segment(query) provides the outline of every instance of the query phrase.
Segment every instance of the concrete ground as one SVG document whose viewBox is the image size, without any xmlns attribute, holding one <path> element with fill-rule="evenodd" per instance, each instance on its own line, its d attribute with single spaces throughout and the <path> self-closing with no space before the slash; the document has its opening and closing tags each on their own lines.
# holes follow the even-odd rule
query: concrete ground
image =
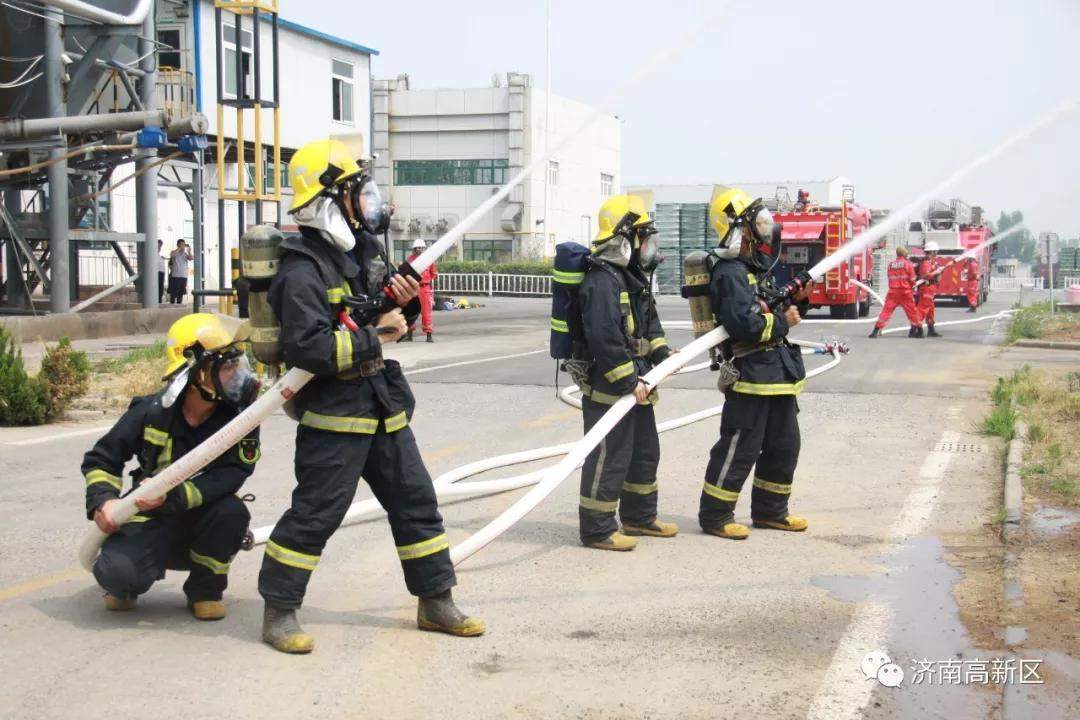
<svg viewBox="0 0 1080 720">
<path fill-rule="evenodd" d="M 661 514 L 683 528 L 673 540 L 644 539 L 632 554 L 586 550 L 577 543 L 577 474 L 573 475 L 526 519 L 459 568 L 458 603 L 488 621 L 487 636 L 462 640 L 415 630 L 415 602 L 405 592 L 388 527 L 381 520 L 343 529 L 332 539 L 311 584 L 301 619 L 317 639 L 317 651 L 306 658 L 280 655 L 260 642 L 261 602 L 255 589 L 261 552 L 243 553 L 233 562 L 225 622 L 198 624 L 184 610 L 183 573 L 172 573 L 142 598 L 134 614 L 107 614 L 93 579 L 75 565 L 75 550 L 85 527 L 80 457 L 101 432 L 100 423 L 0 430 L 0 559 L 0 706 L 3 717 L 174 718 L 379 717 L 514 718 L 997 718 L 1001 685 L 914 684 L 914 662 L 1005 657 L 1002 639 L 965 627 L 956 598 L 965 573 L 949 560 L 982 543 L 1001 505 L 1000 444 L 975 433 L 992 380 L 1023 361 L 1072 363 L 1065 352 L 999 348 L 1003 322 L 942 327 L 942 339 L 908 340 L 903 333 L 868 341 L 868 323 L 803 324 L 793 334 L 804 339 L 844 338 L 853 348 L 838 368 L 810 381 L 800 400 L 803 446 L 791 508 L 811 521 L 802 535 L 756 530 L 742 543 L 700 534 L 695 517 L 705 461 L 720 426 L 717 417 L 662 435 Z M 577 440 L 581 433 L 579 412 L 555 399 L 553 362 L 547 355 L 547 300 L 483 299 L 487 308 L 436 314 L 437 341 L 390 348 L 409 368 L 419 407 L 412 423 L 433 476 L 487 456 Z M 256 494 L 253 525 L 272 524 L 286 506 L 292 488 L 293 422 L 278 414 L 263 426 L 263 458 L 245 491 Z M 703 371 L 667 383 L 657 415 L 669 419 L 720 403 L 713 375 Z M 525 491 L 443 505 L 452 543 L 477 531 Z M 907 675 L 899 689 L 864 679 L 859 662 L 875 649 L 885 652 Z M 1037 717 L 1057 718 L 1078 687 L 1059 682 L 1029 687 L 1044 708 Z M 688 320 L 684 300 L 661 298 L 662 318 Z M 1016 294 L 995 293 L 984 314 L 1011 306 Z M 972 317 L 956 308 L 939 308 L 939 322 Z M 670 330 L 673 345 L 689 341 L 688 331 Z M 542 464 L 491 473 L 509 476 Z"/>
</svg>

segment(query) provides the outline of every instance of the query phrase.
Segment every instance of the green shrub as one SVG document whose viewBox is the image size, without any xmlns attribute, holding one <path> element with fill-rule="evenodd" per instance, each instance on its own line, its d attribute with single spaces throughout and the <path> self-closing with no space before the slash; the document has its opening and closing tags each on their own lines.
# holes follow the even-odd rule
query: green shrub
<svg viewBox="0 0 1080 720">
<path fill-rule="evenodd" d="M 9 334 L 4 328 L 0 327 L 0 425 L 39 425 L 46 421 L 49 398 L 48 390 L 41 378 L 30 378 L 26 372 L 20 348 L 16 347 Z"/>
<path fill-rule="evenodd" d="M 500 274 L 531 275 L 552 275 L 552 265 L 550 261 L 522 261 L 507 263 L 491 263 L 484 261 L 468 261 L 444 260 L 437 263 L 439 273 L 485 273 L 490 272 Z"/>
<path fill-rule="evenodd" d="M 47 347 L 42 363 L 39 378 L 47 388 L 48 396 L 47 418 L 51 419 L 61 416 L 72 400 L 85 394 L 89 384 L 90 366 L 85 352 L 76 350 L 71 345 L 70 339 L 63 336 L 55 347 Z"/>
</svg>

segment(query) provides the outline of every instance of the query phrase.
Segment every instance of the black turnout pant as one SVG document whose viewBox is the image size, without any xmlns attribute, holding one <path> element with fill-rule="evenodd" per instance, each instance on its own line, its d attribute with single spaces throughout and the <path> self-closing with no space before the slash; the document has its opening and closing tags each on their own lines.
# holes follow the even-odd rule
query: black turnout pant
<svg viewBox="0 0 1080 720">
<path fill-rule="evenodd" d="M 365 479 L 387 514 L 408 590 L 415 596 L 430 596 L 452 588 L 456 582 L 448 544 L 433 485 L 410 427 L 388 434 L 381 425 L 375 434 L 338 433 L 301 426 L 297 429 L 295 469 L 297 480 L 291 505 L 274 528 L 266 548 L 258 583 L 260 595 L 272 606 L 296 610 L 302 603 L 308 583 L 330 536 L 336 531 L 354 498 L 360 477 Z"/>
<path fill-rule="evenodd" d="M 615 517 L 617 509 L 623 524 L 642 526 L 651 524 L 656 518 L 658 498 L 657 470 L 660 453 L 659 441 L 652 405 L 635 405 L 587 457 L 582 469 L 579 505 L 580 537 L 584 541 L 605 539 L 618 529 Z M 586 434 L 612 406 L 582 397 L 584 427 Z"/>
<path fill-rule="evenodd" d="M 794 395 L 758 396 L 729 391 L 723 408 L 720 438 L 711 451 L 700 502 L 699 521 L 703 528 L 717 528 L 733 520 L 736 501 L 747 477 L 755 468 L 751 505 L 751 517 L 758 520 L 782 518 L 788 513 L 788 502 L 800 448 L 800 434 L 797 417 L 798 405 Z"/>
<path fill-rule="evenodd" d="M 242 501 L 234 495 L 227 495 L 208 505 L 183 512 L 140 520 L 138 515 L 105 540 L 94 568 L 94 575 L 101 587 L 114 596 L 136 596 L 147 592 L 154 582 L 164 577 L 166 570 L 191 570 L 183 589 L 189 601 L 220 600 L 227 585 L 227 575 L 230 563 L 240 548 L 251 516 Z"/>
</svg>

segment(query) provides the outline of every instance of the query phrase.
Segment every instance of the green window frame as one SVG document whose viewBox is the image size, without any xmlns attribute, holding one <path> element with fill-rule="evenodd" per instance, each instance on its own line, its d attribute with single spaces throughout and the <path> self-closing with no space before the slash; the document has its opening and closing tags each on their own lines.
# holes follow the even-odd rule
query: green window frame
<svg viewBox="0 0 1080 720">
<path fill-rule="evenodd" d="M 513 238 L 465 238 L 462 243 L 463 259 L 467 261 L 482 261 L 492 263 L 511 262 L 513 253 Z"/>
<path fill-rule="evenodd" d="M 394 162 L 394 185 L 399 186 L 447 185 L 503 185 L 508 180 L 509 159 L 465 159 L 463 160 L 398 160 Z"/>
</svg>

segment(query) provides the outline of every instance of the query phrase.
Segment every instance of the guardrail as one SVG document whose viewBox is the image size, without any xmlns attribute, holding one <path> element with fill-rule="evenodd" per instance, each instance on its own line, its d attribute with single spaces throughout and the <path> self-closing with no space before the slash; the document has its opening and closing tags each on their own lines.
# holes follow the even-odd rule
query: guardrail
<svg viewBox="0 0 1080 720">
<path fill-rule="evenodd" d="M 550 296 L 552 292 L 551 284 L 552 278 L 548 275 L 525 275 L 490 273 L 440 273 L 436 279 L 433 287 L 437 292 L 473 295 Z"/>
</svg>

